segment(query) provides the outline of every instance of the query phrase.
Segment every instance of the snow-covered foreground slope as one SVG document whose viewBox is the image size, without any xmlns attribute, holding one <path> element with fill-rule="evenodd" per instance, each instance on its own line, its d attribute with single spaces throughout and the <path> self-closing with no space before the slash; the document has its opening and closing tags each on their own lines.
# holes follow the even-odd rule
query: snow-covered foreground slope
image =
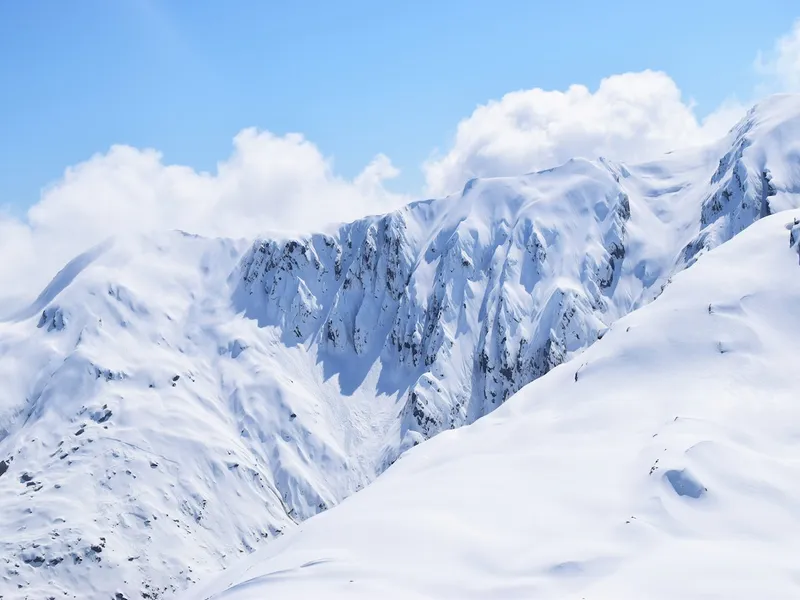
<svg viewBox="0 0 800 600">
<path fill-rule="evenodd" d="M 373 481 L 408 448 L 441 432 L 477 421 L 523 387 L 594 343 L 614 321 L 656 298 L 671 278 L 763 216 L 800 205 L 800 99 L 782 95 L 760 105 L 720 143 L 644 165 L 626 166 L 606 161 L 573 160 L 555 169 L 519 177 L 472 181 L 456 196 L 416 203 L 388 215 L 368 218 L 312 235 L 251 240 L 209 240 L 177 232 L 114 240 L 73 260 L 29 309 L 0 322 L 0 594 L 4 597 L 157 598 L 188 586 L 200 575 L 219 569 Z"/>
<path fill-rule="evenodd" d="M 445 433 L 408 452 L 368 488 L 309 521 L 207 585 L 191 591 L 185 598 L 224 600 L 335 598 L 357 599 L 578 598 L 589 600 L 798 598 L 800 570 L 796 560 L 800 537 L 800 405 L 797 401 L 797 356 L 800 349 L 800 224 L 791 235 L 785 225 L 800 217 L 800 210 L 767 217 L 678 276 L 657 301 L 616 322 L 608 333 L 575 361 L 560 366 L 519 392 L 497 411 L 469 427 Z"/>
</svg>

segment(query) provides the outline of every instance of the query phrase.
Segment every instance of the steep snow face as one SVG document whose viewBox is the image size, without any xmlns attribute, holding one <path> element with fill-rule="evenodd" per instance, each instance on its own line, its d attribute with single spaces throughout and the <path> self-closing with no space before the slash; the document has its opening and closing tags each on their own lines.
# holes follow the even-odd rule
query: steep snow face
<svg viewBox="0 0 800 600">
<path fill-rule="evenodd" d="M 459 196 L 413 204 L 396 213 L 343 226 L 336 233 L 280 243 L 262 240 L 248 253 L 242 301 L 248 313 L 281 330 L 284 344 L 311 347 L 328 375 L 339 377 L 343 394 L 362 387 L 366 374 L 378 370 L 377 393 L 404 397 L 400 450 L 443 430 L 467 424 L 494 409 L 516 391 L 593 342 L 611 322 L 658 296 L 671 275 L 691 265 L 702 253 L 720 245 L 763 216 L 800 205 L 800 162 L 793 159 L 800 149 L 800 103 L 795 96 L 777 96 L 753 109 L 725 140 L 711 148 L 666 157 L 661 162 L 629 167 L 606 161 L 572 160 L 561 167 L 521 177 L 470 181 Z M 390 463 L 397 454 L 389 451 L 382 464 Z"/>
<path fill-rule="evenodd" d="M 496 412 L 468 427 L 444 433 L 406 453 L 373 484 L 333 509 L 310 520 L 209 583 L 182 596 L 188 599 L 243 600 L 277 597 L 287 600 L 313 598 L 457 599 L 468 598 L 526 599 L 573 598 L 658 599 L 723 597 L 732 600 L 765 597 L 788 600 L 797 597 L 798 567 L 794 560 L 800 528 L 800 424 L 795 363 L 800 335 L 800 210 L 767 217 L 731 241 L 701 257 L 691 269 L 679 274 L 655 302 L 617 321 L 603 337 L 576 360 L 560 366 L 520 391 Z"/>
<path fill-rule="evenodd" d="M 757 219 L 778 211 L 797 206 L 797 195 L 800 190 L 800 111 L 795 95 L 775 96 L 750 110 L 746 118 L 730 133 L 730 148 L 722 157 L 710 181 L 710 190 L 702 205 L 700 220 L 701 232 L 685 247 L 683 258 L 687 265 L 691 264 L 701 252 L 717 246 L 743 230 Z"/>
<path fill-rule="evenodd" d="M 609 325 L 658 296 L 671 277 L 760 217 L 800 204 L 797 141 L 800 134 L 800 103 L 796 97 L 777 97 L 757 108 L 720 145 L 643 165 L 627 166 L 607 161 L 573 160 L 553 170 L 518 177 L 470 181 L 459 195 L 416 203 L 389 215 L 372 217 L 297 239 L 207 240 L 179 232 L 110 242 L 73 260 L 29 309 L 0 324 L 0 494 L 6 526 L 0 539 L 3 597 L 161 598 L 338 502 L 376 478 L 408 448 L 440 432 L 465 425 L 494 410 L 519 389 L 563 363 L 606 334 Z"/>
<path fill-rule="evenodd" d="M 523 384 L 539 376 L 596 338 L 604 317 L 612 319 L 630 310 L 643 285 L 622 275 L 626 247 L 627 225 L 631 218 L 631 200 L 604 165 L 576 160 L 559 169 L 516 179 L 470 182 L 461 196 L 415 204 L 381 218 L 372 218 L 342 227 L 334 236 L 316 235 L 303 240 L 258 242 L 247 256 L 240 298 L 246 313 L 279 330 L 285 345 L 312 347 L 325 373 L 338 378 L 343 395 L 362 387 L 369 374 L 376 373 L 375 393 L 403 397 L 403 447 L 440 431 L 468 423 L 492 410 Z M 385 464 L 397 455 L 387 454 Z"/>
</svg>

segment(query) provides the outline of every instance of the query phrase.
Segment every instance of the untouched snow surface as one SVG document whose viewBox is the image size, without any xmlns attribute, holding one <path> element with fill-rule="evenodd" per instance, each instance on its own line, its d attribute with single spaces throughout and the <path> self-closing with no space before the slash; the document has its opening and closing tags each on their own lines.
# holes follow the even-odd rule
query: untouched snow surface
<svg viewBox="0 0 800 600">
<path fill-rule="evenodd" d="M 800 223 L 800 210 L 766 218 L 680 275 L 654 303 L 616 322 L 608 333 L 576 360 L 560 366 L 519 392 L 497 411 L 469 427 L 444 433 L 407 453 L 368 488 L 313 519 L 230 570 L 211 585 L 191 591 L 185 599 L 243 600 L 280 599 L 537 599 L 633 600 L 797 598 L 800 587 L 800 410 L 796 364 L 800 337 L 800 224 L 794 227 L 792 248 L 786 224 Z"/>
<path fill-rule="evenodd" d="M 177 232 L 113 240 L 71 261 L 33 305 L 0 323 L 0 594 L 5 598 L 165 598 L 290 530 L 372 482 L 407 449 L 439 433 L 467 425 L 492 412 L 525 385 L 573 359 L 562 371 L 574 378 L 589 345 L 618 335 L 618 319 L 658 298 L 672 278 L 764 216 L 800 206 L 800 98 L 779 95 L 757 106 L 725 139 L 708 148 L 669 155 L 659 162 L 627 166 L 604 160 L 573 160 L 555 169 L 518 177 L 470 181 L 459 195 L 416 203 L 388 215 L 369 218 L 296 239 L 212 240 Z M 510 523 L 535 500 L 530 496 L 508 496 L 493 509 Z M 534 462 L 519 478 L 548 489 L 554 472 Z M 549 383 L 534 395 L 560 420 L 559 407 Z M 683 329 L 652 334 L 653 352 L 664 336 L 682 344 Z M 585 388 L 591 364 L 561 394 Z M 553 452 L 553 464 L 571 465 L 568 454 Z M 676 470 L 676 487 L 694 489 Z M 599 435 L 588 418 L 582 436 Z M 472 488 L 452 487 L 453 501 Z M 563 438 L 580 441 L 578 425 Z M 577 521 L 603 510 L 602 502 Z M 557 543 L 544 538 L 533 543 L 538 547 Z M 715 279 L 718 286 L 746 283 Z M 551 456 L 546 442 L 535 451 Z"/>
</svg>

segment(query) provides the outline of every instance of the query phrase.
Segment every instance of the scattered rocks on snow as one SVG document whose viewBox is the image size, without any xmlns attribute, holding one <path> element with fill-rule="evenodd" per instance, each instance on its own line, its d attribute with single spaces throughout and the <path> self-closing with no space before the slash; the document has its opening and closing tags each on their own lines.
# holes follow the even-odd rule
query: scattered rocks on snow
<svg viewBox="0 0 800 600">
<path fill-rule="evenodd" d="M 60 307 L 56 306 L 45 308 L 36 327 L 42 328 L 46 328 L 47 331 L 62 331 L 66 326 L 66 319 L 64 313 Z"/>
</svg>

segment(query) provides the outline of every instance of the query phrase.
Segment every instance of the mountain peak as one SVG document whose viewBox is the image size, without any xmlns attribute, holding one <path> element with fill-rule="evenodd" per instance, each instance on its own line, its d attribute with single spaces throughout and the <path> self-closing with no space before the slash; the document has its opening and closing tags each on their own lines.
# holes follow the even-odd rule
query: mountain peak
<svg viewBox="0 0 800 600">
<path fill-rule="evenodd" d="M 798 97 L 776 97 L 757 107 L 721 144 L 638 165 L 580 159 L 524 176 L 471 180 L 460 193 L 305 235 L 272 235 L 253 240 L 214 240 L 177 232 L 111 241 L 70 262 L 28 310 L 0 324 L 0 377 L 5 384 L 0 406 L 0 494 L 8 524 L 25 534 L 2 538 L 9 580 L 36 597 L 71 592 L 86 597 L 164 593 L 186 587 L 199 573 L 212 571 L 344 499 L 373 480 L 409 448 L 444 431 L 470 424 L 495 410 L 520 389 L 577 357 L 625 316 L 657 298 L 674 277 L 763 217 L 800 205 L 796 121 Z"/>
</svg>

